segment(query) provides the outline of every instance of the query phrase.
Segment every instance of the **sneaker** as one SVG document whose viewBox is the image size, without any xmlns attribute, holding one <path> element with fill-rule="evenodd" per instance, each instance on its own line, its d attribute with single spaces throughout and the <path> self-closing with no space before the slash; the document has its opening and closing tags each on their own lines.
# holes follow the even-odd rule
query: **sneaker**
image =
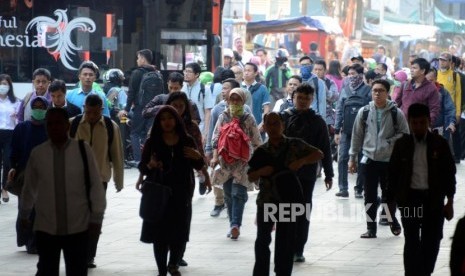
<svg viewBox="0 0 465 276">
<path fill-rule="evenodd" d="M 207 187 L 206 188 L 205 182 L 199 182 L 199 193 L 200 195 L 204 195 L 206 193 Z"/>
<path fill-rule="evenodd" d="M 349 195 L 348 191 L 341 191 L 335 194 L 337 197 L 348 198 L 349 196 Z"/>
<path fill-rule="evenodd" d="M 293 261 L 298 263 L 302 263 L 305 262 L 305 257 L 303 255 L 299 255 L 295 254 L 294 257 Z"/>
<path fill-rule="evenodd" d="M 210 215 L 213 217 L 218 217 L 222 211 L 225 207 L 225 205 L 223 204 L 221 205 L 215 205 L 213 210 L 211 211 Z"/>
<path fill-rule="evenodd" d="M 355 191 L 355 196 L 354 194 L 355 198 L 360 199 L 364 198 L 363 197 L 363 196 L 362 192 L 358 191 Z"/>
<path fill-rule="evenodd" d="M 239 226 L 233 226 L 231 229 L 230 234 L 231 232 L 231 237 L 229 237 L 233 240 L 237 240 L 240 234 Z"/>
</svg>

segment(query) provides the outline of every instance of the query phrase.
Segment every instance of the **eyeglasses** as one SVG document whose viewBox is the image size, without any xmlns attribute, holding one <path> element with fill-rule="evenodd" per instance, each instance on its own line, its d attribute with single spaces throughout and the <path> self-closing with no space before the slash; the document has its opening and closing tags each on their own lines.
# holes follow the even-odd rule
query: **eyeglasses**
<svg viewBox="0 0 465 276">
<path fill-rule="evenodd" d="M 380 94 L 384 92 L 387 92 L 387 90 L 383 89 L 374 89 L 373 88 L 372 93 L 376 94 Z"/>
<path fill-rule="evenodd" d="M 190 70 L 184 70 L 183 73 L 186 74 L 194 74 L 194 72 Z"/>
</svg>

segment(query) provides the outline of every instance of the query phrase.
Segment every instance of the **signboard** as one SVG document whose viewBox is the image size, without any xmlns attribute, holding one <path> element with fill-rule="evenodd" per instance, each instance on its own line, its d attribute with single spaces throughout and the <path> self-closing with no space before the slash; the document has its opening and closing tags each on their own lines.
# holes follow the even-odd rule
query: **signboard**
<svg viewBox="0 0 465 276">
<path fill-rule="evenodd" d="M 117 37 L 102 37 L 102 50 L 105 51 L 117 51 Z"/>
</svg>

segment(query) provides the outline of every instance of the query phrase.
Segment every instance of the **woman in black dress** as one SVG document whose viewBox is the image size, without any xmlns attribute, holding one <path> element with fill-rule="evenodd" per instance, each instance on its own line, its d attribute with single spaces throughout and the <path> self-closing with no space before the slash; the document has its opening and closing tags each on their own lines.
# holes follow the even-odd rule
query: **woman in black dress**
<svg viewBox="0 0 465 276">
<path fill-rule="evenodd" d="M 154 253 L 160 275 L 164 275 L 168 272 L 172 275 L 181 275 L 177 265 L 181 258 L 185 244 L 188 240 L 192 210 L 191 202 L 193 194 L 194 180 L 193 169 L 200 170 L 205 164 L 202 156 L 198 151 L 193 138 L 187 134 L 183 121 L 172 106 L 163 106 L 155 117 L 150 136 L 145 143 L 139 168 L 140 172 L 149 180 L 171 187 L 172 193 L 167 205 L 166 211 L 158 223 L 154 223 L 144 220 L 142 228 L 141 241 L 147 243 L 153 243 Z M 168 251 L 170 251 L 169 262 L 167 259 Z"/>
</svg>

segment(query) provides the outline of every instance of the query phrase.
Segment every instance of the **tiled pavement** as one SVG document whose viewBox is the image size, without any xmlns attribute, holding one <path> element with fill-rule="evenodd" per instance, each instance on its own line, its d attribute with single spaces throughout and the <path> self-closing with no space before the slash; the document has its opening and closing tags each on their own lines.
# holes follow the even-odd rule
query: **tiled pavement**
<svg viewBox="0 0 465 276">
<path fill-rule="evenodd" d="M 335 275 L 339 276 L 360 275 L 366 276 L 403 275 L 402 255 L 404 236 L 394 237 L 390 232 L 389 227 L 379 226 L 377 239 L 364 240 L 358 237 L 365 229 L 362 200 L 354 198 L 352 193 L 347 200 L 334 198 L 337 187 L 326 193 L 322 179 L 318 179 L 314 194 L 314 206 L 310 229 L 310 239 L 305 251 L 306 263 L 294 265 L 293 275 Z M 254 244 L 256 228 L 254 224 L 256 191 L 249 194 L 243 221 L 242 233 L 238 241 L 228 240 L 225 235 L 228 229 L 228 221 L 224 211 L 219 218 L 212 218 L 209 214 L 213 206 L 213 193 L 206 196 L 195 195 L 193 202 L 193 216 L 191 232 L 191 240 L 188 245 L 185 257 L 190 266 L 181 269 L 182 274 L 199 276 L 214 275 L 251 275 L 254 262 Z M 137 176 L 137 170 L 126 170 L 125 182 L 126 186 L 121 193 L 115 193 L 114 187 L 110 187 L 107 194 L 108 205 L 96 260 L 98 267 L 88 274 L 101 276 L 112 275 L 157 275 L 157 272 L 151 245 L 139 242 L 141 223 L 138 213 L 140 194 L 134 187 Z M 26 254 L 24 248 L 16 248 L 14 224 L 17 212 L 17 199 L 12 195 L 10 202 L 0 205 L 0 276 L 21 275 L 34 275 L 37 257 Z M 455 218 L 450 222 L 445 223 L 443 239 L 434 275 L 450 275 L 448 265 L 452 235 L 458 218 L 465 215 L 465 164 L 458 165 L 458 182 L 455 200 Z M 61 275 L 65 275 L 62 259 Z M 350 176 L 350 183 L 354 183 L 354 176 Z"/>
</svg>

